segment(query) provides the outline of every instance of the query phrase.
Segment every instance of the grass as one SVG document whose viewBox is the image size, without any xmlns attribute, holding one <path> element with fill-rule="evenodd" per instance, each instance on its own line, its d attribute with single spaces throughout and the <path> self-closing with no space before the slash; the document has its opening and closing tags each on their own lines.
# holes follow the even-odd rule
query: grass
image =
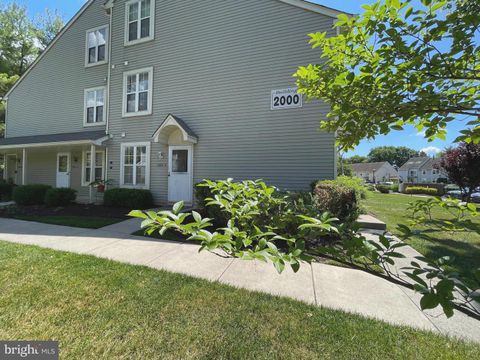
<svg viewBox="0 0 480 360">
<path fill-rule="evenodd" d="M 465 224 L 467 231 L 445 231 L 432 226 L 417 225 L 413 228 L 420 232 L 406 242 L 424 255 L 434 259 L 443 256 L 452 256 L 455 258 L 451 268 L 463 274 L 468 274 L 474 269 L 478 268 L 480 261 L 480 217 L 477 217 Z M 414 196 L 408 196 L 396 194 L 388 194 L 370 193 L 364 204 L 367 211 L 386 223 L 389 231 L 395 234 L 399 233 L 396 229 L 397 224 L 402 224 L 409 225 L 410 218 L 410 214 L 407 210 L 408 204 L 413 201 L 426 198 Z M 452 216 L 444 209 L 436 209 L 432 212 L 435 220 L 451 220 Z"/>
<path fill-rule="evenodd" d="M 354 315 L 304 304 L 293 300 L 252 292 L 189 277 L 82 255 L 60 252 L 29 246 L 0 242 L 0 339 L 15 339 L 60 340 L 60 357 L 67 359 L 108 358 L 135 359 L 269 359 L 273 358 L 292 359 L 363 359 L 378 358 L 401 359 L 409 358 L 450 359 L 476 358 L 480 350 L 480 346 L 405 327 L 395 327 L 382 322 Z"/>
<path fill-rule="evenodd" d="M 65 226 L 82 228 L 97 229 L 120 222 L 125 220 L 124 219 L 112 218 L 93 217 L 81 216 L 58 216 L 54 215 L 50 216 L 30 215 L 16 215 L 14 219 L 37 222 L 56 225 L 61 225 Z"/>
</svg>

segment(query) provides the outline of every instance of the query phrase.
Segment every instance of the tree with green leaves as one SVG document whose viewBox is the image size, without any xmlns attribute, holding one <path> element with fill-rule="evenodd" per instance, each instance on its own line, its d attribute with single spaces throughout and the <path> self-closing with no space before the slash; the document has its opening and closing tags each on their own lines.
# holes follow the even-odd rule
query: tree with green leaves
<svg viewBox="0 0 480 360">
<path fill-rule="evenodd" d="M 447 125 L 456 118 L 462 117 L 467 123 L 458 141 L 480 143 L 480 51 L 478 34 L 480 26 L 480 2 L 476 0 L 421 0 L 421 6 L 414 8 L 409 1 L 383 0 L 371 5 L 363 5 L 364 12 L 360 16 L 351 17 L 340 15 L 336 27 L 340 30 L 337 36 L 328 37 L 326 32 L 310 34 L 312 47 L 321 49 L 321 59 L 318 63 L 299 68 L 296 74 L 299 91 L 311 99 L 321 99 L 330 104 L 331 110 L 327 117 L 321 120 L 321 128 L 328 131 L 337 131 L 339 145 L 345 149 L 352 149 L 363 139 L 373 139 L 380 134 L 387 134 L 393 130 L 402 130 L 408 124 L 414 125 L 418 131 L 425 131 L 425 137 L 431 140 L 436 138 L 445 139 Z"/>
<path fill-rule="evenodd" d="M 400 167 L 407 162 L 410 158 L 420 156 L 426 156 L 426 154 L 410 148 L 402 146 L 398 147 L 392 146 L 379 146 L 371 149 L 368 155 L 368 162 L 388 162 L 392 165 Z"/>
</svg>

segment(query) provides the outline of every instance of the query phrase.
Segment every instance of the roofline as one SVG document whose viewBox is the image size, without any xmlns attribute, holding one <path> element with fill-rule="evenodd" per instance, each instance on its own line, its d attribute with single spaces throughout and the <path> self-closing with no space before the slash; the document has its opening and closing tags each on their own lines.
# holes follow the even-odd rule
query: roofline
<svg viewBox="0 0 480 360">
<path fill-rule="evenodd" d="M 331 17 L 337 19 L 338 15 L 343 14 L 350 16 L 354 16 L 354 14 L 349 13 L 321 5 L 307 1 L 301 0 L 278 0 L 278 1 L 294 6 L 310 11 Z"/>
<path fill-rule="evenodd" d="M 100 146 L 106 141 L 110 139 L 110 136 L 106 136 L 96 140 L 85 140 L 63 141 L 55 142 L 35 143 L 25 144 L 3 145 L 0 146 L 0 150 L 20 149 L 25 148 L 48 147 L 54 146 L 71 145 L 93 145 Z"/>
<path fill-rule="evenodd" d="M 25 72 L 17 81 L 7 93 L 4 97 L 5 100 L 7 100 L 12 91 L 17 87 L 35 66 L 48 52 L 59 39 L 75 22 L 86 10 L 91 4 L 95 2 L 95 0 L 88 0 L 80 9 L 74 16 L 62 29 L 50 43 L 46 48 L 28 68 Z"/>
</svg>

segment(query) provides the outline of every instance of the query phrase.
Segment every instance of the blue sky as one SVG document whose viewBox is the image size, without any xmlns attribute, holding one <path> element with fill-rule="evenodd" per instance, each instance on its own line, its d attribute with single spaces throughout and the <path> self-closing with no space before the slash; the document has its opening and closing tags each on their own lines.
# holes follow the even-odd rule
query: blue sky
<svg viewBox="0 0 480 360">
<path fill-rule="evenodd" d="M 464 122 L 460 121 L 454 121 L 449 125 L 447 139 L 446 141 L 437 140 L 429 142 L 416 132 L 415 128 L 408 128 L 404 131 L 400 132 L 393 132 L 386 136 L 380 136 L 371 142 L 365 141 L 360 144 L 355 151 L 349 154 L 366 155 L 372 147 L 387 145 L 402 146 L 407 146 L 419 150 L 426 149 L 428 153 L 432 154 L 441 149 L 450 146 L 459 133 L 464 127 Z M 28 8 L 29 14 L 32 17 L 48 8 L 52 10 L 58 10 L 59 14 L 66 20 L 71 18 L 85 2 L 85 0 L 17 0 L 17 2 L 24 5 Z M 371 3 L 375 0 L 312 0 L 310 1 L 351 13 L 358 13 L 362 12 L 361 5 L 365 3 Z M 411 3 L 420 2 L 416 0 Z"/>
</svg>

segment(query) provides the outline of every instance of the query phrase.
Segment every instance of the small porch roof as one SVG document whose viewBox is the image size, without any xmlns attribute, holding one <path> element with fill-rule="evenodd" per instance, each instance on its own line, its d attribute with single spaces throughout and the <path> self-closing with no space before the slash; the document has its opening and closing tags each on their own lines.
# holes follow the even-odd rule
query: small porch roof
<svg viewBox="0 0 480 360">
<path fill-rule="evenodd" d="M 53 134 L 18 137 L 15 137 L 0 139 L 0 150 L 4 149 L 25 148 L 41 147 L 61 145 L 95 145 L 100 146 L 105 141 L 109 139 L 109 135 L 106 134 L 104 130 L 100 131 L 90 131 L 70 133 Z"/>
<path fill-rule="evenodd" d="M 159 127 L 152 136 L 155 142 L 159 142 L 159 137 L 163 130 L 169 127 L 174 127 L 179 129 L 182 133 L 184 141 L 189 142 L 195 144 L 198 142 L 198 137 L 183 120 L 171 114 L 169 114 Z"/>
</svg>

